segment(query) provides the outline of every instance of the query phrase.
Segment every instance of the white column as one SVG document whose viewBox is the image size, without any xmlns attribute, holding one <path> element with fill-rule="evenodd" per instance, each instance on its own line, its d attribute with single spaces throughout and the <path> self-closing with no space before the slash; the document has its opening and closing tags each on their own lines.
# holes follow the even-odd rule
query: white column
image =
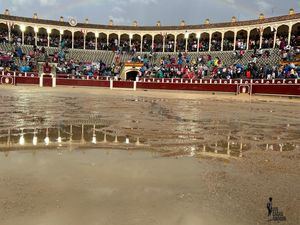
<svg viewBox="0 0 300 225">
<path fill-rule="evenodd" d="M 234 35 L 234 50 L 236 50 L 236 37 L 237 35 L 235 30 Z"/>
<path fill-rule="evenodd" d="M 95 37 L 95 50 L 98 50 L 98 39 L 99 38 Z"/>
<path fill-rule="evenodd" d="M 264 29 L 260 30 L 260 41 L 259 48 L 261 49 L 262 48 L 263 34 L 263 30 Z"/>
<path fill-rule="evenodd" d="M 274 33 L 274 37 L 273 48 L 277 47 L 276 46 L 277 32 L 277 28 Z"/>
<path fill-rule="evenodd" d="M 52 87 L 56 87 L 56 77 L 54 76 L 52 76 Z"/>
<path fill-rule="evenodd" d="M 188 50 L 188 38 L 185 38 L 185 52 L 189 51 Z"/>
<path fill-rule="evenodd" d="M 143 51 L 143 47 L 142 49 L 143 43 L 143 39 L 141 35 L 140 47 L 140 51 L 142 54 Z"/>
<path fill-rule="evenodd" d="M 39 78 L 39 86 L 42 87 L 43 87 L 43 75 L 45 74 L 41 74 Z"/>
<path fill-rule="evenodd" d="M 48 34 L 47 39 L 47 46 L 50 47 L 50 34 L 48 32 L 47 36 Z"/>
<path fill-rule="evenodd" d="M 248 30 L 247 33 L 247 44 L 246 42 L 247 46 L 246 44 L 246 50 L 249 50 L 250 34 L 250 30 Z"/>
<path fill-rule="evenodd" d="M 129 40 L 130 44 L 129 42 L 130 48 L 131 50 L 132 48 L 132 38 L 130 36 Z"/>
<path fill-rule="evenodd" d="M 110 82 L 110 90 L 113 90 L 113 79 L 111 77 Z"/>
<path fill-rule="evenodd" d="M 35 34 L 35 43 L 36 47 L 38 44 L 37 40 L 38 36 L 36 31 Z"/>
<path fill-rule="evenodd" d="M 24 31 L 22 31 L 22 45 L 24 45 L 24 40 L 25 38 Z"/>
<path fill-rule="evenodd" d="M 85 51 L 86 47 L 86 33 L 84 33 L 84 41 L 83 45 L 84 43 L 83 48 Z"/>
<path fill-rule="evenodd" d="M 210 32 L 209 34 L 209 51 L 211 51 L 211 40 L 212 36 Z"/>
<path fill-rule="evenodd" d="M 72 32 L 72 49 L 74 49 L 74 32 Z"/>
<path fill-rule="evenodd" d="M 176 54 L 177 50 L 177 37 L 178 36 L 174 35 L 174 51 Z"/>
<path fill-rule="evenodd" d="M 199 35 L 199 37 L 197 39 L 197 53 L 199 53 L 199 48 L 201 35 Z"/>
<path fill-rule="evenodd" d="M 224 33 L 222 31 L 221 38 L 221 51 L 223 51 L 224 39 Z"/>
<path fill-rule="evenodd" d="M 109 46 L 109 34 L 107 34 L 107 50 Z"/>
<path fill-rule="evenodd" d="M 62 34 L 60 34 L 59 45 L 61 43 L 62 39 Z"/>
<path fill-rule="evenodd" d="M 165 43 L 166 39 L 164 35 L 163 37 L 163 52 L 165 52 Z"/>
<path fill-rule="evenodd" d="M 291 24 L 289 24 L 288 37 L 288 45 L 290 45 L 291 39 L 291 35 L 292 29 L 290 28 L 292 28 Z"/>
<path fill-rule="evenodd" d="M 11 41 L 11 27 L 9 23 L 8 25 L 8 38 L 9 44 Z"/>
<path fill-rule="evenodd" d="M 152 51 L 154 51 L 154 36 L 150 36 L 152 37 Z"/>
</svg>

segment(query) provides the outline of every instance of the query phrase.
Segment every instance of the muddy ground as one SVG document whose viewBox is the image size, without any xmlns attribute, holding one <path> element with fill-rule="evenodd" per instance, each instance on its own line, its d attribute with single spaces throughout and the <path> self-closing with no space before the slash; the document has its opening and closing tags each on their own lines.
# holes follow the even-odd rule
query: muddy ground
<svg viewBox="0 0 300 225">
<path fill-rule="evenodd" d="M 0 224 L 7 225 L 66 225 L 96 224 L 125 225 L 139 224 L 148 225 L 191 225 L 224 225 L 278 224 L 276 221 L 268 221 L 266 204 L 269 197 L 273 197 L 273 205 L 279 208 L 286 218 L 281 224 L 299 225 L 300 156 L 300 99 L 256 96 L 219 94 L 188 92 L 148 91 L 127 91 L 87 88 L 40 88 L 29 86 L 21 87 L 0 87 Z M 33 135 L 37 136 L 37 143 L 33 145 Z M 49 136 L 49 144 L 45 143 L 45 136 Z M 61 135 L 61 142 L 57 139 Z"/>
</svg>

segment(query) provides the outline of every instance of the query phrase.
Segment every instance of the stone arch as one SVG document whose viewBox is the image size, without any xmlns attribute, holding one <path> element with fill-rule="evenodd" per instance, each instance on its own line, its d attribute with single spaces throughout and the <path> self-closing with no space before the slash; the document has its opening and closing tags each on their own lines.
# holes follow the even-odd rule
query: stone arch
<svg viewBox="0 0 300 225">
<path fill-rule="evenodd" d="M 24 44 L 27 45 L 35 45 L 35 36 L 34 27 L 31 26 L 27 26 L 24 33 Z"/>
<path fill-rule="evenodd" d="M 0 43 L 7 43 L 9 41 L 8 38 L 8 28 L 7 24 L 3 23 L 0 23 Z"/>
<path fill-rule="evenodd" d="M 78 31 L 74 32 L 74 48 L 77 49 L 83 49 L 84 47 L 84 33 L 81 31 Z"/>
<path fill-rule="evenodd" d="M 221 49 L 222 33 L 218 31 L 217 31 L 213 33 L 212 32 L 211 39 L 211 51 L 220 51 Z"/>
<path fill-rule="evenodd" d="M 138 34 L 134 34 L 132 37 L 132 48 L 136 51 L 138 52 L 141 51 L 141 35 Z"/>
<path fill-rule="evenodd" d="M 298 36 L 300 35 L 300 22 L 296 23 L 292 25 L 292 29 L 290 30 L 292 30 L 292 34 Z"/>
<path fill-rule="evenodd" d="M 280 47 L 281 44 L 287 45 L 288 41 L 289 31 L 289 26 L 287 25 L 281 25 L 277 28 L 276 43 L 276 47 Z"/>
<path fill-rule="evenodd" d="M 291 45 L 294 46 L 300 46 L 300 22 L 293 24 L 291 31 L 292 32 L 291 39 Z"/>
<path fill-rule="evenodd" d="M 249 34 L 250 36 L 250 40 L 248 41 L 250 41 L 249 45 L 249 49 L 259 48 L 260 44 L 260 32 L 258 28 L 255 28 L 251 30 Z"/>
<path fill-rule="evenodd" d="M 191 33 L 188 38 L 188 51 L 192 52 L 196 52 L 197 50 L 198 43 L 197 34 L 195 33 Z"/>
<path fill-rule="evenodd" d="M 171 34 L 167 34 L 166 38 L 165 39 L 165 52 L 174 52 L 175 48 L 174 50 L 175 46 L 175 35 Z"/>
<path fill-rule="evenodd" d="M 176 46 L 177 51 L 184 52 L 185 52 L 186 42 L 187 41 L 185 37 L 185 34 L 181 33 L 176 36 L 176 40 L 177 48 Z"/>
<path fill-rule="evenodd" d="M 270 36 L 272 32 L 271 27 L 272 26 L 267 26 L 269 27 L 265 27 L 263 30 L 263 37 L 267 37 Z"/>
<path fill-rule="evenodd" d="M 288 25 L 280 25 L 277 29 L 277 37 L 287 38 L 288 37 L 289 27 Z"/>
<path fill-rule="evenodd" d="M 135 68 L 132 68 L 125 71 L 125 79 L 127 80 L 136 81 L 136 79 L 139 75 L 140 71 L 139 73 L 139 69 Z"/>
<path fill-rule="evenodd" d="M 157 52 L 162 52 L 163 50 L 163 35 L 161 34 L 156 34 L 154 37 L 154 51 Z"/>
<path fill-rule="evenodd" d="M 109 50 L 114 51 L 118 50 L 119 36 L 115 33 L 110 33 L 108 39 L 109 43 L 108 48 Z"/>
<path fill-rule="evenodd" d="M 248 45 L 247 41 L 248 33 L 246 30 L 242 29 L 237 32 L 236 39 L 236 49 L 239 50 L 246 50 L 247 48 L 247 43 Z"/>
<path fill-rule="evenodd" d="M 21 43 L 22 39 L 22 33 L 19 25 L 16 24 L 12 26 L 11 31 L 11 36 L 12 42 L 17 43 L 17 42 Z"/>
<path fill-rule="evenodd" d="M 123 34 L 121 34 L 120 37 L 120 45 L 119 47 L 121 51 L 125 51 L 129 52 L 130 50 L 130 38 L 129 34 L 125 33 Z"/>
<path fill-rule="evenodd" d="M 37 45 L 40 46 L 48 46 L 48 36 L 46 28 L 39 28 L 37 36 Z"/>
<path fill-rule="evenodd" d="M 65 44 L 65 47 L 70 48 L 72 48 L 72 32 L 68 30 L 64 30 L 62 36 L 62 40 Z"/>
<path fill-rule="evenodd" d="M 60 37 L 60 31 L 57 29 L 52 29 L 50 35 L 50 47 L 59 47 Z"/>
<path fill-rule="evenodd" d="M 8 25 L 2 22 L 0 22 L 0 31 L 3 32 L 8 32 Z"/>
<path fill-rule="evenodd" d="M 85 48 L 88 49 L 95 50 L 96 46 L 95 45 L 95 41 L 96 37 L 94 32 L 89 32 L 86 34 L 85 43 Z"/>
<path fill-rule="evenodd" d="M 224 34 L 223 46 L 223 50 L 226 51 L 232 51 L 234 48 L 234 32 L 232 31 L 226 31 Z"/>
<path fill-rule="evenodd" d="M 99 32 L 98 43 L 98 49 L 101 50 L 106 50 L 108 49 L 107 42 L 108 42 L 107 38 L 108 38 L 106 33 L 101 32 L 100 34 Z"/>
<path fill-rule="evenodd" d="M 144 34 L 146 35 L 143 35 L 143 52 L 150 52 L 152 49 L 152 35 L 148 34 Z"/>
<path fill-rule="evenodd" d="M 269 26 L 265 28 L 264 27 L 263 34 L 262 48 L 272 48 L 273 46 L 274 37 L 273 32 L 270 26 Z"/>
<path fill-rule="evenodd" d="M 208 32 L 203 32 L 203 34 L 202 32 L 200 36 L 199 51 L 208 51 L 209 49 L 210 36 Z"/>
</svg>

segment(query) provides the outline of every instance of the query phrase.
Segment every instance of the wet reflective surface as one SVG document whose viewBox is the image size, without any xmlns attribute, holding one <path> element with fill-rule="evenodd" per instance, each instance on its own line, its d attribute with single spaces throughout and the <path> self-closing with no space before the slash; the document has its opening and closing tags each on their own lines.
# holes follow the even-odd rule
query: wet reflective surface
<svg viewBox="0 0 300 225">
<path fill-rule="evenodd" d="M 31 224 L 173 224 L 206 224 L 210 225 L 229 224 L 266 224 L 265 205 L 268 197 L 273 196 L 276 205 L 283 209 L 288 219 L 287 224 L 295 224 L 298 220 L 299 196 L 300 124 L 299 110 L 300 102 L 296 99 L 273 99 L 262 97 L 256 97 L 250 102 L 247 96 L 238 97 L 225 95 L 217 96 L 196 93 L 111 91 L 99 89 L 61 88 L 53 89 L 29 87 L 2 87 L 0 91 L 0 218 L 6 225 Z"/>
<path fill-rule="evenodd" d="M 64 147 L 72 148 L 109 147 L 146 149 L 164 153 L 164 155 L 184 155 L 197 156 L 198 154 L 209 153 L 224 154 L 229 156 L 242 157 L 244 152 L 252 150 L 271 151 L 292 151 L 299 147 L 300 133 L 300 119 L 296 116 L 299 112 L 299 104 L 286 102 L 273 104 L 262 101 L 251 102 L 247 100 L 233 103 L 227 99 L 176 99 L 182 97 L 176 94 L 174 98 L 151 97 L 135 95 L 131 92 L 115 95 L 107 93 L 85 95 L 80 93 L 81 90 L 69 92 L 53 92 L 49 93 L 45 90 L 22 88 L 11 90 L 2 90 L 0 101 L 1 106 L 0 135 L 1 150 L 12 150 L 35 147 L 41 148 L 45 147 L 49 148 Z"/>
</svg>

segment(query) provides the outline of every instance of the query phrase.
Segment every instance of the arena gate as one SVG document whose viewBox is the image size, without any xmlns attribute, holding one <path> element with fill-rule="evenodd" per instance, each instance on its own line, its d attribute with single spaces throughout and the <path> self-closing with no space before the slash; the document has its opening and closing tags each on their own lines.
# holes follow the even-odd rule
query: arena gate
<svg viewBox="0 0 300 225">
<path fill-rule="evenodd" d="M 56 87 L 56 70 L 57 64 L 55 63 L 51 63 L 41 62 L 38 64 L 39 78 L 39 86 L 42 87 Z"/>
<path fill-rule="evenodd" d="M 140 75 L 140 70 L 143 65 L 143 63 L 137 63 L 131 62 L 129 63 L 125 63 L 124 67 L 121 73 L 121 76 L 120 76 L 122 80 L 131 81 L 136 81 L 138 76 Z"/>
</svg>

